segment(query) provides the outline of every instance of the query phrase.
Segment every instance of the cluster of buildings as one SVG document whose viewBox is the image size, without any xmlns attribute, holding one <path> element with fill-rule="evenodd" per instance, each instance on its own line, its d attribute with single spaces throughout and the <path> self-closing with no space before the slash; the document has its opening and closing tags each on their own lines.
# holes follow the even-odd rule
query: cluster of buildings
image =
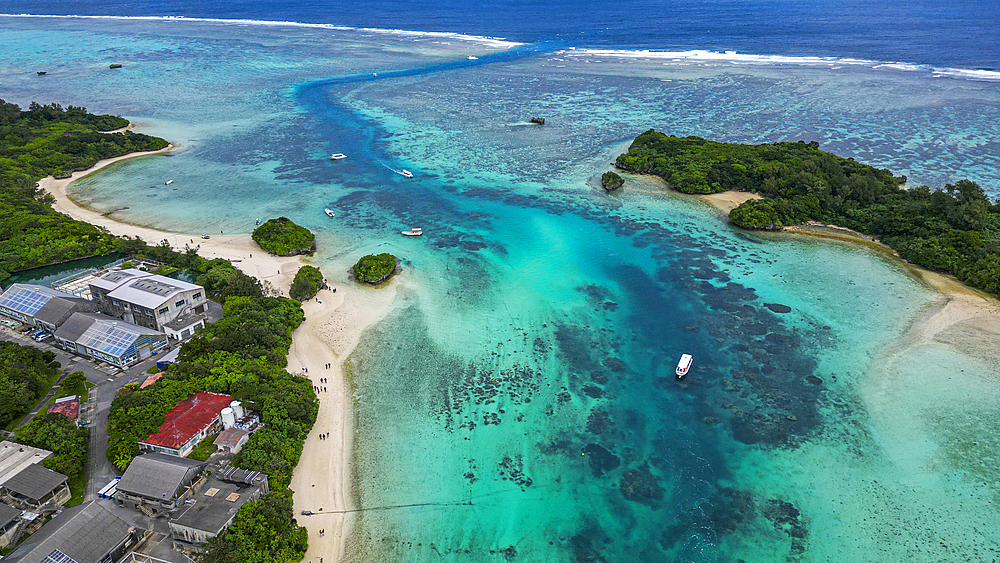
<svg viewBox="0 0 1000 563">
<path fill-rule="evenodd" d="M 13 284 L 0 295 L 0 314 L 53 334 L 56 345 L 67 351 L 125 368 L 149 357 L 170 345 L 171 341 L 183 340 L 204 327 L 208 303 L 203 287 L 186 282 L 136 269 L 112 270 L 91 280 L 88 285 L 89 299 L 42 286 L 29 284 Z"/>
<path fill-rule="evenodd" d="M 230 526 L 241 506 L 270 492 L 266 474 L 233 467 L 226 461 L 214 463 L 184 458 L 205 438 L 218 433 L 214 443 L 219 451 L 229 454 L 237 453 L 252 433 L 261 427 L 258 417 L 246 411 L 241 403 L 224 394 L 199 392 L 176 405 L 156 432 L 140 443 L 141 454 L 134 459 L 121 477 L 111 482 L 98 493 L 101 498 L 113 499 L 114 505 L 95 502 L 57 512 L 71 498 L 66 477 L 40 465 L 52 452 L 10 442 L 0 442 L 0 503 L 0 548 L 15 545 L 24 534 L 35 532 L 3 559 L 18 563 L 115 563 L 120 561 L 155 529 L 167 536 L 173 549 L 186 552 L 202 552 L 204 543 Z M 122 508 L 145 522 L 142 527 L 128 523 L 137 520 L 121 513 Z M 54 513 L 59 515 L 43 526 L 45 517 Z"/>
</svg>

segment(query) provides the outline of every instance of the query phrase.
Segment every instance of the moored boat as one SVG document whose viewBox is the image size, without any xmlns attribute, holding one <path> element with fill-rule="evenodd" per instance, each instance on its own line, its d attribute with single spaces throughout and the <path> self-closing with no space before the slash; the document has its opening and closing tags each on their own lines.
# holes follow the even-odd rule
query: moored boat
<svg viewBox="0 0 1000 563">
<path fill-rule="evenodd" d="M 478 57 L 476 56 L 470 55 L 466 58 L 469 60 L 478 60 Z"/>
<path fill-rule="evenodd" d="M 47 74 L 47 71 L 36 71 L 38 76 L 42 76 Z"/>
<path fill-rule="evenodd" d="M 399 174 L 407 178 L 413 178 L 414 176 L 411 172 L 405 169 L 401 169 L 403 170 L 398 171 Z"/>
<path fill-rule="evenodd" d="M 173 183 L 175 181 L 172 179 L 168 179 L 170 180 L 165 181 L 165 185 L 169 185 Z"/>
<path fill-rule="evenodd" d="M 339 160 L 347 158 L 347 155 L 342 153 L 333 153 L 330 158 L 332 160 Z"/>
<path fill-rule="evenodd" d="M 335 213 L 331 210 L 329 208 L 325 208 L 324 211 L 325 214 L 330 217 L 334 217 L 335 215 Z"/>
<path fill-rule="evenodd" d="M 411 230 L 407 231 L 401 231 L 401 234 L 408 236 L 421 236 L 422 234 L 422 228 L 411 228 Z"/>
<path fill-rule="evenodd" d="M 683 354 L 680 359 L 675 370 L 678 379 L 683 378 L 688 372 L 693 362 L 693 357 L 688 354 Z"/>
</svg>

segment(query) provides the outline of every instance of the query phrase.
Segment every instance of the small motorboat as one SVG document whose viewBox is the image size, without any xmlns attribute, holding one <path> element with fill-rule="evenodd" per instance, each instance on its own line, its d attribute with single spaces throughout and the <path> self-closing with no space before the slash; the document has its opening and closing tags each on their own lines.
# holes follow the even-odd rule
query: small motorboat
<svg viewBox="0 0 1000 563">
<path fill-rule="evenodd" d="M 377 73 L 373 72 L 372 75 L 372 77 L 377 77 Z"/>
<path fill-rule="evenodd" d="M 339 160 L 346 159 L 348 155 L 341 153 L 333 153 L 330 158 L 332 160 Z"/>
<path fill-rule="evenodd" d="M 123 64 L 119 63 L 113 63 L 109 65 L 110 70 L 111 69 L 118 69 L 123 68 Z"/>
<path fill-rule="evenodd" d="M 405 169 L 403 169 L 397 172 L 397 173 L 407 178 L 413 178 L 414 176 L 411 172 Z"/>
<path fill-rule="evenodd" d="M 169 185 L 173 183 L 175 181 L 172 179 L 168 179 L 170 180 L 165 181 L 165 185 Z"/>
<path fill-rule="evenodd" d="M 680 359 L 675 370 L 676 375 L 678 380 L 679 379 L 683 378 L 688 372 L 693 362 L 693 357 L 688 354 L 683 354 Z"/>
<path fill-rule="evenodd" d="M 47 74 L 47 71 L 36 71 L 38 76 L 42 76 Z"/>
<path fill-rule="evenodd" d="M 331 210 L 329 208 L 325 208 L 324 211 L 325 214 L 330 217 L 335 217 L 335 213 Z"/>
<path fill-rule="evenodd" d="M 401 231 L 401 235 L 402 234 L 406 236 L 421 236 L 422 234 L 422 228 L 411 228 L 411 230 L 407 231 Z"/>
<path fill-rule="evenodd" d="M 478 57 L 473 55 L 471 55 L 466 58 L 469 60 L 478 60 Z"/>
<path fill-rule="evenodd" d="M 255 225 L 259 226 L 261 223 L 261 219 L 259 218 L 258 217 L 255 221 Z"/>
</svg>

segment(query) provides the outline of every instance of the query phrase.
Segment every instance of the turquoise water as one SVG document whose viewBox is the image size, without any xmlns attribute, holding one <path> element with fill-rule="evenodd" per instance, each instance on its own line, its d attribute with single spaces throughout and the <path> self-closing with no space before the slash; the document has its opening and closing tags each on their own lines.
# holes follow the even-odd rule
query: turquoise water
<svg viewBox="0 0 1000 563">
<path fill-rule="evenodd" d="M 733 141 L 817 140 L 826 148 L 934 185 L 968 176 L 1000 196 L 1000 94 L 995 83 L 859 64 L 745 64 L 564 50 L 562 46 L 518 46 L 507 52 L 483 42 L 361 31 L 181 22 L 3 20 L 0 84 L 10 102 L 57 101 L 127 115 L 146 131 L 183 145 L 174 156 L 130 160 L 86 179 L 74 196 L 121 219 L 187 232 L 248 232 L 255 218 L 284 214 L 318 232 L 320 265 L 333 281 L 346 284 L 346 267 L 360 254 L 385 249 L 402 257 L 412 284 L 400 294 L 398 311 L 368 332 L 350 361 L 356 388 L 355 503 L 362 508 L 399 507 L 359 513 L 348 553 L 354 561 L 705 561 L 980 560 L 994 557 L 1000 538 L 994 474 L 979 454 L 999 441 L 995 429 L 975 422 L 997 412 L 996 393 L 976 394 L 971 382 L 942 389 L 926 374 L 959 369 L 989 389 L 992 360 L 945 345 L 926 346 L 900 357 L 885 353 L 936 297 L 878 253 L 827 241 L 743 233 L 729 228 L 715 210 L 697 200 L 664 192 L 653 179 L 630 177 L 624 192 L 608 197 L 593 182 L 628 140 L 648 127 Z M 683 384 L 675 381 L 672 367 L 684 352 L 695 355 L 695 367 Z M 428 233 L 416 241 L 397 234 L 413 225 Z M 548 118 L 544 128 L 525 124 L 531 114 Z M 107 62 L 125 62 L 124 72 L 110 73 Z M 392 171 L 403 167 L 417 175 L 408 181 Z M 330 152 L 346 152 L 349 159 L 331 163 Z"/>
</svg>

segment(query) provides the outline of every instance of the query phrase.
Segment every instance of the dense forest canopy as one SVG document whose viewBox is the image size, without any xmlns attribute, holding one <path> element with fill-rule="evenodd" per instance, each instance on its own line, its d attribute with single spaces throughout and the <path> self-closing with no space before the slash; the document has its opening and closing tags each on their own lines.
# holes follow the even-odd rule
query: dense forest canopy
<svg viewBox="0 0 1000 563">
<path fill-rule="evenodd" d="M 323 284 L 323 276 L 320 270 L 313 266 L 305 265 L 298 270 L 290 287 L 288 296 L 301 302 L 315 296 Z"/>
<path fill-rule="evenodd" d="M 99 160 L 138 151 L 155 150 L 167 146 L 166 140 L 131 132 L 108 134 L 100 132 L 127 126 L 128 120 L 119 117 L 88 114 L 85 108 L 70 106 L 64 109 L 57 104 L 43 105 L 32 103 L 26 112 L 16 105 L 0 100 L 0 282 L 9 277 L 12 272 L 112 252 L 115 238 L 94 225 L 72 219 L 51 209 L 52 197 L 36 187 L 36 181 L 49 175 L 61 175 L 91 167 Z"/>
<path fill-rule="evenodd" d="M 59 365 L 52 352 L 47 352 L 28 346 L 23 346 L 7 341 L 0 341 L 0 429 L 29 412 L 48 390 L 56 379 Z"/>
<path fill-rule="evenodd" d="M 817 143 L 791 142 L 757 145 L 719 143 L 695 137 L 674 137 L 650 130 L 638 136 L 625 154 L 619 156 L 615 163 L 621 169 L 660 176 L 673 188 L 686 193 L 714 193 L 728 190 L 753 191 L 766 197 L 761 200 L 746 201 L 728 215 L 733 223 L 743 228 L 772 230 L 813 220 L 845 227 L 879 237 L 905 259 L 925 267 L 950 274 L 974 287 L 1000 295 L 1000 202 L 991 202 L 979 185 L 964 179 L 936 190 L 923 186 L 903 189 L 906 178 L 819 150 Z"/>
<path fill-rule="evenodd" d="M 394 273 L 396 266 L 396 258 L 392 254 L 386 253 L 382 253 L 377 255 L 367 255 L 363 257 L 354 265 L 352 269 L 355 279 L 361 282 L 371 284 L 377 284 L 387 279 Z"/>
</svg>

